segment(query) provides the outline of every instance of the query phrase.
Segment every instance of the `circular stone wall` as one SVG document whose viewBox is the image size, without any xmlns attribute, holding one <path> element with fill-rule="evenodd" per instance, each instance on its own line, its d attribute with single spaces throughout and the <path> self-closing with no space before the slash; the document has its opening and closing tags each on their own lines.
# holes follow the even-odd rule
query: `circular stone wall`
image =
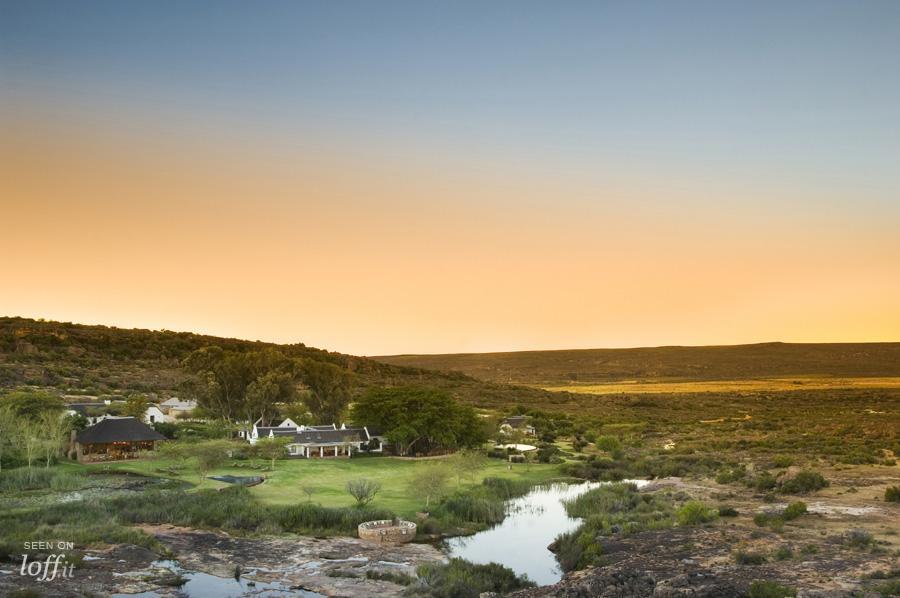
<svg viewBox="0 0 900 598">
<path fill-rule="evenodd" d="M 412 541 L 415 537 L 417 527 L 415 523 L 403 520 L 377 520 L 363 523 L 358 526 L 358 534 L 361 539 L 382 543 L 404 543 Z"/>
</svg>

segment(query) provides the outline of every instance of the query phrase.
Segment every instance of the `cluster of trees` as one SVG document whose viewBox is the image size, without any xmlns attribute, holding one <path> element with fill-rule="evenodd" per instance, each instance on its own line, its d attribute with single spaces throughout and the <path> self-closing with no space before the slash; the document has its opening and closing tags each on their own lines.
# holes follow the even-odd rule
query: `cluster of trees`
<svg viewBox="0 0 900 598">
<path fill-rule="evenodd" d="M 197 401 L 200 408 L 213 415 L 232 423 L 262 421 L 263 425 L 270 425 L 276 416 L 287 409 L 297 412 L 298 403 L 318 422 L 337 422 L 350 402 L 353 378 L 349 371 L 334 364 L 309 358 L 292 358 L 275 349 L 270 348 L 254 351 L 229 351 L 217 346 L 211 346 L 194 351 L 183 361 L 184 368 L 194 376 L 185 384 L 189 392 Z"/>
<path fill-rule="evenodd" d="M 400 455 L 438 453 L 463 448 L 478 447 L 486 441 L 491 431 L 490 423 L 478 417 L 471 407 L 457 403 L 446 392 L 436 389 L 420 387 L 400 387 L 396 388 L 372 388 L 353 403 L 351 411 L 351 420 L 359 424 L 380 428 Z"/>
<path fill-rule="evenodd" d="M 30 469 L 39 463 L 48 468 L 54 460 L 65 453 L 74 423 L 72 419 L 64 415 L 64 405 L 58 397 L 42 392 L 17 391 L 8 394 L 0 399 L 0 469 L 5 465 L 26 465 Z"/>
</svg>

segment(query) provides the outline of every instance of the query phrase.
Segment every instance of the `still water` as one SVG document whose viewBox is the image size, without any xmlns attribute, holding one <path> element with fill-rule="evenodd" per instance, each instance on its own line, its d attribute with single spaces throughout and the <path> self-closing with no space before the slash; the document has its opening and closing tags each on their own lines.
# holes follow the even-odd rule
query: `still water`
<svg viewBox="0 0 900 598">
<path fill-rule="evenodd" d="M 535 488 L 525 496 L 509 501 L 507 505 L 507 516 L 503 522 L 489 529 L 470 536 L 452 538 L 446 542 L 446 550 L 452 556 L 483 564 L 494 562 L 504 565 L 519 574 L 527 574 L 530 579 L 540 585 L 553 584 L 560 580 L 562 575 L 553 553 L 547 548 L 559 534 L 574 530 L 580 525 L 581 519 L 569 517 L 564 508 L 563 501 L 577 496 L 601 485 L 600 483 L 584 483 L 580 484 L 554 484 Z M 648 481 L 625 480 L 643 487 Z"/>
</svg>

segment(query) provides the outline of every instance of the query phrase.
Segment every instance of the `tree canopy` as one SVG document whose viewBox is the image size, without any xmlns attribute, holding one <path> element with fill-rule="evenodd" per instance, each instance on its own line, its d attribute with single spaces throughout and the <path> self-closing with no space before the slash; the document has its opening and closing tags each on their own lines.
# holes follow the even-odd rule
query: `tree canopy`
<svg viewBox="0 0 900 598">
<path fill-rule="evenodd" d="M 351 419 L 358 425 L 372 426 L 382 429 L 390 442 L 394 444 L 400 454 L 419 454 L 479 446 L 487 439 L 485 428 L 472 408 L 455 402 L 445 391 L 424 387 L 372 388 L 355 402 L 351 411 Z"/>
</svg>

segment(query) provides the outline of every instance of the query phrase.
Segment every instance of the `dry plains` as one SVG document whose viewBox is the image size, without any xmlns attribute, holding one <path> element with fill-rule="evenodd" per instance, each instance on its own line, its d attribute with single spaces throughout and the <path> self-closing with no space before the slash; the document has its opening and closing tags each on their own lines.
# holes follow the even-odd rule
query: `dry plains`
<svg viewBox="0 0 900 598">
<path fill-rule="evenodd" d="M 750 392 L 839 389 L 889 389 L 900 388 L 900 377 L 862 377 L 856 378 L 800 377 L 739 380 L 685 381 L 647 380 L 629 380 L 597 384 L 546 386 L 542 388 L 550 391 L 602 395 L 627 393 L 632 394 L 644 393 L 655 394 L 677 394 L 711 392 Z"/>
</svg>

